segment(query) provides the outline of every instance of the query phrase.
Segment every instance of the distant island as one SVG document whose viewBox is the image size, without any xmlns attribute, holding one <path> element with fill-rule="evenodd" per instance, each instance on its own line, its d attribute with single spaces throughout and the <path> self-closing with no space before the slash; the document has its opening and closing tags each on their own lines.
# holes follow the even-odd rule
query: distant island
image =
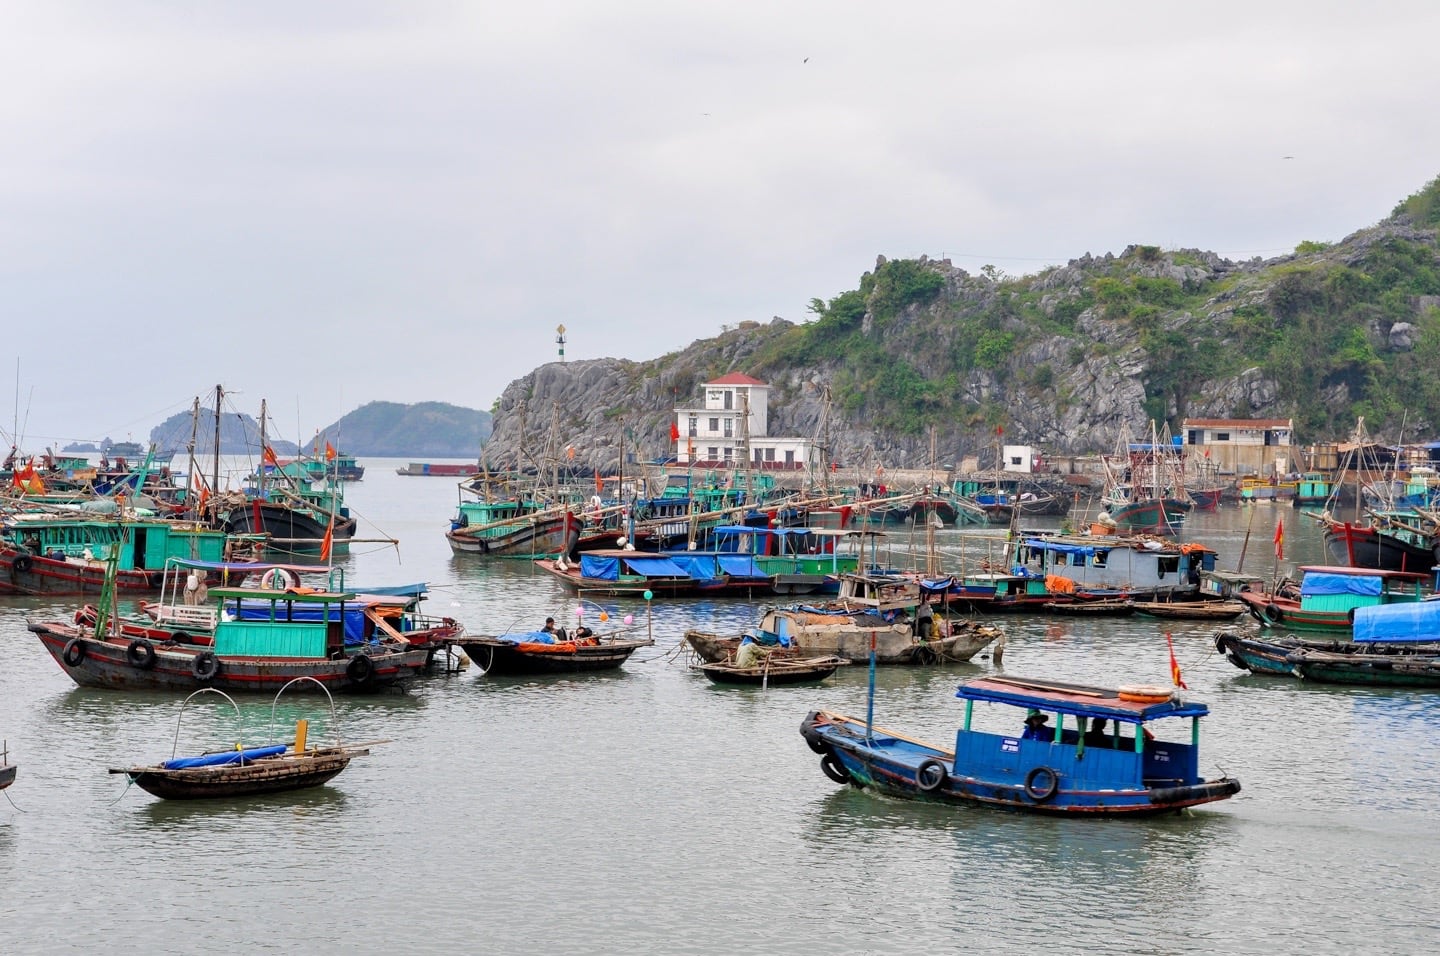
<svg viewBox="0 0 1440 956">
<path fill-rule="evenodd" d="M 481 447 L 492 431 L 491 413 L 438 402 L 407 404 L 375 401 L 362 406 L 298 442 L 267 434 L 266 443 L 280 456 L 294 456 L 302 449 L 322 448 L 328 442 L 343 453 L 355 456 L 394 457 L 478 458 Z M 201 407 L 198 428 L 191 412 L 177 413 L 150 430 L 149 440 L 162 452 L 184 452 L 194 434 L 197 454 L 212 455 L 215 443 L 214 409 Z M 227 413 L 220 418 L 220 453 L 230 455 L 259 454 L 260 424 L 250 415 Z M 91 443 L 77 443 L 65 446 L 64 451 L 78 453 L 101 451 L 113 444 L 108 437 L 98 447 Z"/>
</svg>

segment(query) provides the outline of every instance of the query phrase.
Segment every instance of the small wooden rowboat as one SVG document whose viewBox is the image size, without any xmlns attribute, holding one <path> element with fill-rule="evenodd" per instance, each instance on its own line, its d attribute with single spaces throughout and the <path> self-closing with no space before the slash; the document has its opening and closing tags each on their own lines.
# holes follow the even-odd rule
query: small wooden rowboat
<svg viewBox="0 0 1440 956">
<path fill-rule="evenodd" d="M 0 791 L 14 783 L 17 773 L 17 766 L 9 762 L 8 741 L 0 749 Z"/>
<path fill-rule="evenodd" d="M 1076 600 L 1048 602 L 1043 605 L 1044 610 L 1050 613 L 1079 616 L 1128 616 L 1136 610 L 1135 602 L 1128 600 Z"/>
<path fill-rule="evenodd" d="M 343 771 L 354 757 L 368 755 L 370 746 L 381 741 L 346 746 L 340 742 L 333 701 L 331 697 L 331 725 L 336 728 L 336 744 L 330 747 L 306 748 L 307 721 L 297 721 L 293 743 L 214 751 L 191 757 L 174 757 L 161 763 L 109 769 L 110 774 L 124 774 L 145 791 L 163 799 L 216 799 L 291 791 L 321 785 Z M 226 698 L 239 716 L 239 707 L 225 692 L 210 688 L 203 688 L 189 695 L 182 704 L 175 737 L 177 747 L 185 707 L 196 695 L 214 693 Z M 283 686 L 276 696 L 276 704 L 284 690 Z M 293 683 L 314 678 L 297 678 Z"/>
<path fill-rule="evenodd" d="M 483 669 L 485 675 L 529 675 L 617 669 L 639 648 L 653 645 L 653 639 L 627 640 L 612 634 L 581 639 L 546 642 L 520 639 L 515 635 L 500 637 L 481 635 L 466 638 L 458 642 L 470 660 Z"/>
<path fill-rule="evenodd" d="M 828 678 L 841 666 L 846 666 L 850 662 L 838 657 L 784 658 L 773 656 L 759 665 L 744 667 L 731 663 L 704 663 L 697 666 L 713 682 L 720 684 L 763 686 L 815 682 Z"/>
<path fill-rule="evenodd" d="M 1135 611 L 1143 615 L 1172 619 L 1209 620 L 1232 620 L 1247 612 L 1246 603 L 1236 600 L 1215 601 L 1135 602 Z"/>
</svg>

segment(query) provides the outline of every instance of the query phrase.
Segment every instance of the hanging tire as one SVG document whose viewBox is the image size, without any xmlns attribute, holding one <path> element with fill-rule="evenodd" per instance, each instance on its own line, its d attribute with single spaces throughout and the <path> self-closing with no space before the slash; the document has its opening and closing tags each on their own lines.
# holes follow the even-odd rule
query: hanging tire
<svg viewBox="0 0 1440 956">
<path fill-rule="evenodd" d="M 30 571 L 33 566 L 33 561 L 32 557 L 26 554 L 19 554 L 12 560 L 12 573 L 25 573 Z"/>
<path fill-rule="evenodd" d="M 156 652 L 153 644 L 144 638 L 133 640 L 126 650 L 126 657 L 129 664 L 134 667 L 141 670 L 148 670 L 154 668 L 156 661 Z"/>
<path fill-rule="evenodd" d="M 921 763 L 917 769 L 916 776 L 916 786 L 921 792 L 931 793 L 940 789 L 948 778 L 948 773 L 942 763 L 937 760 L 930 759 Z"/>
<path fill-rule="evenodd" d="M 820 764 L 823 773 L 834 782 L 840 784 L 852 783 L 852 779 L 849 773 L 832 753 L 826 753 L 822 758 Z"/>
<path fill-rule="evenodd" d="M 190 643 L 194 640 L 189 633 L 182 631 L 176 631 L 171 633 L 168 642 L 173 643 Z"/>
<path fill-rule="evenodd" d="M 369 683 L 374 679 L 375 669 L 372 659 L 367 655 L 362 653 L 351 658 L 346 668 L 346 676 L 353 684 L 362 685 Z"/>
<path fill-rule="evenodd" d="M 1036 803 L 1042 803 L 1054 797 L 1058 790 L 1059 781 L 1057 772 L 1049 767 L 1041 766 L 1032 769 L 1027 775 L 1024 782 L 1024 789 L 1027 796 Z"/>
<path fill-rule="evenodd" d="M 193 657 L 192 663 L 192 673 L 196 680 L 202 682 L 207 682 L 215 678 L 220 673 L 220 662 L 214 653 L 207 651 Z"/>
<path fill-rule="evenodd" d="M 65 644 L 62 654 L 62 659 L 67 666 L 76 667 L 85 659 L 87 652 L 85 644 L 79 638 L 72 638 Z"/>
<path fill-rule="evenodd" d="M 1264 612 L 1266 619 L 1273 624 L 1280 623 L 1283 619 L 1283 613 L 1278 604 L 1274 602 L 1270 602 L 1265 605 Z"/>
<path fill-rule="evenodd" d="M 1352 628 L 1355 622 L 1357 608 L 1353 607 L 1347 610 L 1346 615 L 1348 623 Z"/>
</svg>

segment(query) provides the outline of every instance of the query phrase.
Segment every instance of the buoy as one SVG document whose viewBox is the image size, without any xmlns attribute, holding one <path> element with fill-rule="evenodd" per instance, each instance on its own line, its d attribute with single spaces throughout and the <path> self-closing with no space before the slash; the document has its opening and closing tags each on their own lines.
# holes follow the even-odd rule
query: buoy
<svg viewBox="0 0 1440 956">
<path fill-rule="evenodd" d="M 1002 633 L 994 645 L 992 653 L 992 661 L 997 667 L 1002 664 L 1006 641 L 1006 636 Z"/>
</svg>

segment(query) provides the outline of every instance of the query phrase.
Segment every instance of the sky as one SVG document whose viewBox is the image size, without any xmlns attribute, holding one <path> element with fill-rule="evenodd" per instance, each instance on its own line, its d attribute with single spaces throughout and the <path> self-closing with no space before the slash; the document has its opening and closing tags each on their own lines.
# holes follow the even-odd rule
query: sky
<svg viewBox="0 0 1440 956">
<path fill-rule="evenodd" d="M 1440 173 L 1433 39 L 1440 34 L 1440 3 L 1412 2 L 1025 3 L 609 0 L 605 2 L 78 2 L 17 0 L 0 5 L 0 309 L 0 427 L 30 449 L 72 440 L 144 439 L 153 425 L 224 385 L 229 409 L 257 414 L 263 398 L 281 436 L 301 440 L 367 401 L 439 401 L 488 410 L 510 382 L 557 356 L 556 326 L 567 327 L 566 358 L 655 358 L 742 321 L 807 320 L 807 303 L 853 289 L 878 256 L 946 258 L 972 273 L 989 264 L 1012 276 L 1138 243 L 1215 251 L 1233 260 L 1284 255 L 1302 241 L 1334 241 L 1378 221 Z"/>
</svg>

